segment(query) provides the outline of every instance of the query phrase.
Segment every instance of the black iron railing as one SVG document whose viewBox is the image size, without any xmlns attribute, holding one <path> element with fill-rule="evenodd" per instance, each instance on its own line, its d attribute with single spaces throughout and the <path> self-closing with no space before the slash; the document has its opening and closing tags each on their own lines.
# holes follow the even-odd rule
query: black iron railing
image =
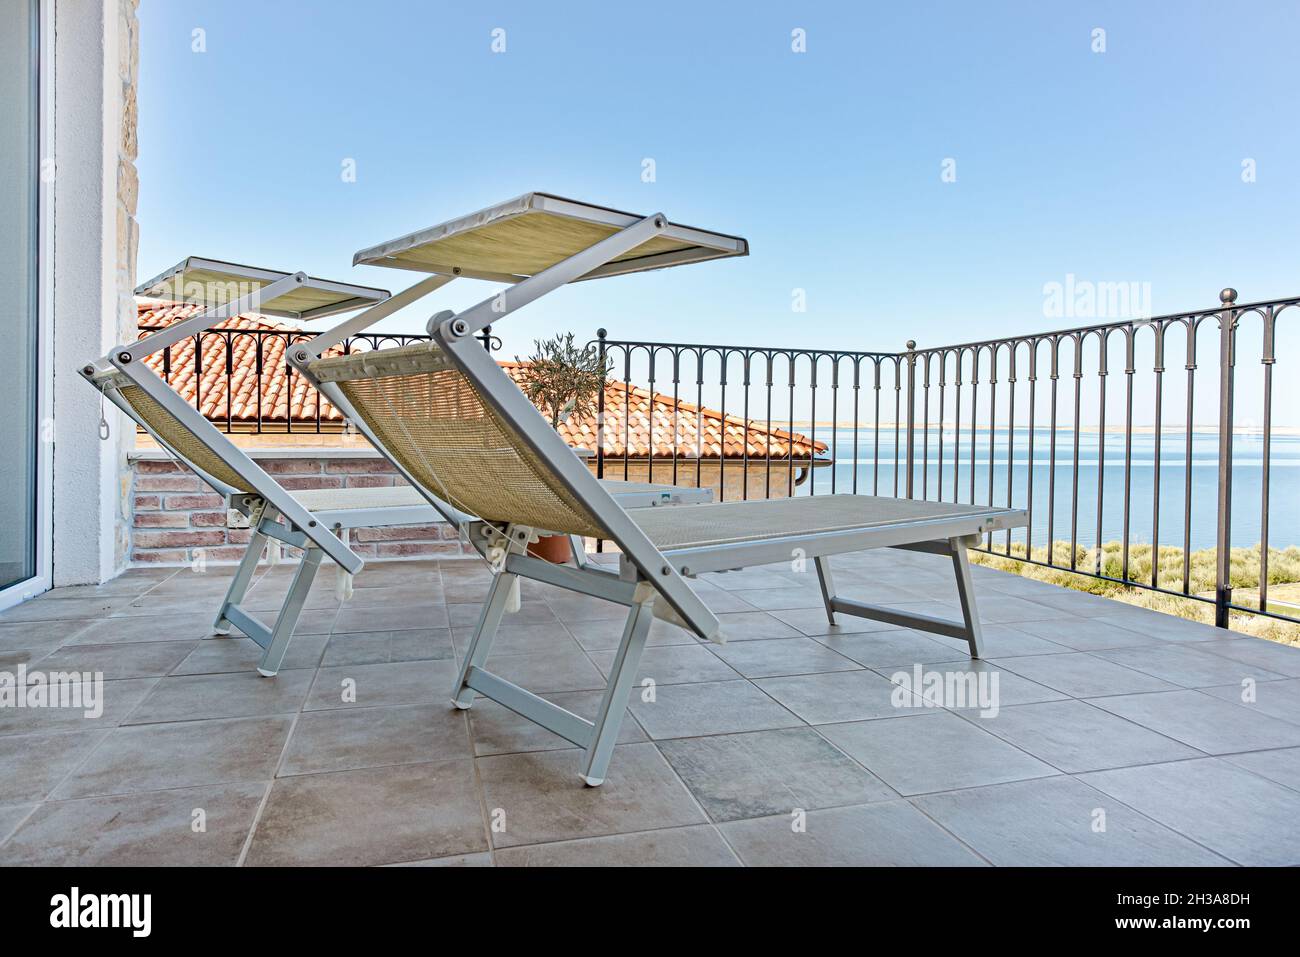
<svg viewBox="0 0 1300 957">
<path fill-rule="evenodd" d="M 826 443 L 806 481 L 796 482 L 793 461 L 754 457 L 723 457 L 716 486 L 721 498 L 856 492 L 1029 509 L 1029 527 L 986 538 L 983 551 L 1214 605 L 1216 623 L 1225 628 L 1232 610 L 1300 621 L 1300 594 L 1269 596 L 1274 562 L 1285 562 L 1288 584 L 1300 573 L 1300 401 L 1293 385 L 1285 393 L 1283 427 L 1275 427 L 1274 379 L 1280 356 L 1298 356 L 1300 347 L 1279 348 L 1282 334 L 1296 332 L 1300 298 L 1237 304 L 1235 290 L 1224 290 L 1219 306 L 1197 311 L 920 349 L 910 341 L 903 353 L 861 352 L 616 340 L 600 331 L 593 344 L 607 355 L 612 376 L 627 384 L 642 383 L 769 431 L 775 427 Z M 1278 468 L 1289 483 L 1282 497 L 1270 494 Z M 745 475 L 739 484 L 725 480 L 728 467 Z M 597 472 L 606 473 L 603 441 L 597 455 Z M 679 478 L 675 451 L 671 479 Z M 1290 382 L 1300 381 L 1293 363 Z"/>
<path fill-rule="evenodd" d="M 165 382 L 182 392 L 208 419 L 226 432 L 319 434 L 343 429 L 345 421 L 285 358 L 290 345 L 309 341 L 318 333 L 268 329 L 219 329 L 202 332 L 149 358 Z M 368 333 L 348 338 L 337 348 L 340 354 L 402 346 L 431 338 L 424 334 Z M 487 326 L 476 336 L 489 351 L 500 350 L 501 342 Z M 167 325 L 140 325 L 140 337 L 165 329 Z M 253 381 L 248 389 L 239 389 L 240 381 L 251 373 Z M 207 382 L 215 365 L 217 383 Z M 251 356 L 236 359 L 244 349 L 251 349 Z M 282 414 L 274 411 L 281 403 L 285 410 Z"/>
</svg>

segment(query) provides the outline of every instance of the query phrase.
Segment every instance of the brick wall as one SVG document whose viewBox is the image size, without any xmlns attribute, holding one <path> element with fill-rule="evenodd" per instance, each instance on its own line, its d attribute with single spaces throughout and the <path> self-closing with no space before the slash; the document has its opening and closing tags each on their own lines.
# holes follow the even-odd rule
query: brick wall
<svg viewBox="0 0 1300 957">
<path fill-rule="evenodd" d="M 229 528 L 222 499 L 188 469 L 153 455 L 133 456 L 132 482 L 133 522 L 130 560 L 137 563 L 187 564 L 201 557 L 213 562 L 233 562 L 241 558 L 251 533 L 247 528 Z M 376 456 L 329 458 L 328 454 L 262 458 L 253 453 L 253 459 L 287 489 L 301 489 L 390 486 L 405 483 L 388 462 Z M 367 561 L 455 556 L 462 553 L 453 528 L 445 523 L 375 529 L 361 528 L 352 530 L 352 548 Z"/>
</svg>

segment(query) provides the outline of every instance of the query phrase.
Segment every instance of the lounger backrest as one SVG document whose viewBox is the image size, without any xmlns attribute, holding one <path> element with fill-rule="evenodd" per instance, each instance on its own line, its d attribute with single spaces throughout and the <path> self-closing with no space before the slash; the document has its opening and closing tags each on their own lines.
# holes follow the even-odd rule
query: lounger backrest
<svg viewBox="0 0 1300 957">
<path fill-rule="evenodd" d="M 170 412 L 145 391 L 119 372 L 97 379 L 95 384 L 101 388 L 112 388 L 128 404 L 140 423 L 183 459 L 217 479 L 242 492 L 253 492 L 252 485 Z"/>
<path fill-rule="evenodd" d="M 548 531 L 606 538 L 610 535 L 594 515 L 566 489 L 509 424 L 494 412 L 436 343 L 420 342 L 409 346 L 314 360 L 308 368 L 320 381 L 334 383 L 391 455 L 427 489 L 464 512 L 495 522 L 514 523 Z"/>
</svg>

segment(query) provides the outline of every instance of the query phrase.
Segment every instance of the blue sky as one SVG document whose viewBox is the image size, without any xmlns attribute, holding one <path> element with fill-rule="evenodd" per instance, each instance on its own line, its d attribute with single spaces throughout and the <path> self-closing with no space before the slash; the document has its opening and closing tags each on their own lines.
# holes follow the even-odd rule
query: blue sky
<svg viewBox="0 0 1300 957">
<path fill-rule="evenodd" d="M 1295 3 L 702 4 L 335 2 L 143 0 L 140 95 L 141 279 L 193 253 L 399 288 L 415 278 L 403 272 L 350 266 L 353 251 L 535 188 L 746 235 L 750 258 L 576 286 L 559 292 L 503 323 L 507 352 L 524 351 L 533 336 L 570 329 L 585 337 L 603 324 L 614 336 L 893 350 L 909 338 L 928 345 L 1071 325 L 1044 315 L 1044 283 L 1066 280 L 1149 283 L 1154 313 L 1211 305 L 1222 285 L 1235 285 L 1245 301 L 1298 293 L 1296 224 L 1300 221 L 1300 143 L 1294 62 L 1300 9 Z M 431 312 L 484 299 L 495 287 L 465 282 L 395 323 L 415 330 Z M 807 53 L 791 52 L 793 28 L 806 29 Z M 506 53 L 491 52 L 492 29 L 506 30 Z M 806 290 L 807 313 L 790 309 L 795 288 Z M 1092 31 L 1105 29 L 1106 52 L 1093 53 Z M 644 158 L 656 163 L 656 182 L 641 181 Z M 955 159 L 956 182 L 941 181 L 942 163 Z M 203 29 L 207 52 L 192 52 L 194 29 Z M 356 162 L 356 183 L 340 176 L 346 159 Z M 1256 182 L 1241 180 L 1245 159 L 1255 162 Z"/>
</svg>

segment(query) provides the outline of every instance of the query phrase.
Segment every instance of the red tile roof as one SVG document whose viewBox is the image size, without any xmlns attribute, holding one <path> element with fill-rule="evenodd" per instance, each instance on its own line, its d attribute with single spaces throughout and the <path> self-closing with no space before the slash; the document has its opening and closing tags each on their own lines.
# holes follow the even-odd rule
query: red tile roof
<svg viewBox="0 0 1300 957">
<path fill-rule="evenodd" d="M 222 322 L 204 335 L 199 372 L 196 376 L 194 339 L 188 338 L 171 347 L 169 358 L 163 352 L 149 356 L 146 363 L 192 404 L 199 396 L 199 410 L 209 419 L 223 426 L 228 420 L 235 431 L 250 431 L 260 423 L 276 431 L 284 430 L 287 421 L 303 432 L 315 426 L 318 406 L 323 430 L 338 431 L 344 417 L 297 374 L 290 375 L 284 356 L 287 343 L 308 340 L 314 333 L 262 316 L 244 315 Z M 792 451 L 796 462 L 826 453 L 826 443 L 759 423 L 679 400 L 613 379 L 605 386 L 606 458 L 622 458 L 629 445 L 631 459 L 646 459 L 653 438 L 654 458 L 672 458 L 675 448 L 678 458 L 741 459 L 747 451 L 751 460 L 786 459 Z M 138 322 L 142 332 L 171 324 L 192 315 L 198 307 L 188 304 L 139 302 Z M 570 445 L 596 451 L 597 427 L 594 415 L 562 422 L 559 431 Z M 521 363 L 501 362 L 502 367 L 516 380 L 520 379 Z M 237 332 L 259 332 L 263 335 L 241 335 Z M 227 338 L 233 354 L 227 357 Z M 258 379 L 259 343 L 261 375 Z"/>
</svg>

